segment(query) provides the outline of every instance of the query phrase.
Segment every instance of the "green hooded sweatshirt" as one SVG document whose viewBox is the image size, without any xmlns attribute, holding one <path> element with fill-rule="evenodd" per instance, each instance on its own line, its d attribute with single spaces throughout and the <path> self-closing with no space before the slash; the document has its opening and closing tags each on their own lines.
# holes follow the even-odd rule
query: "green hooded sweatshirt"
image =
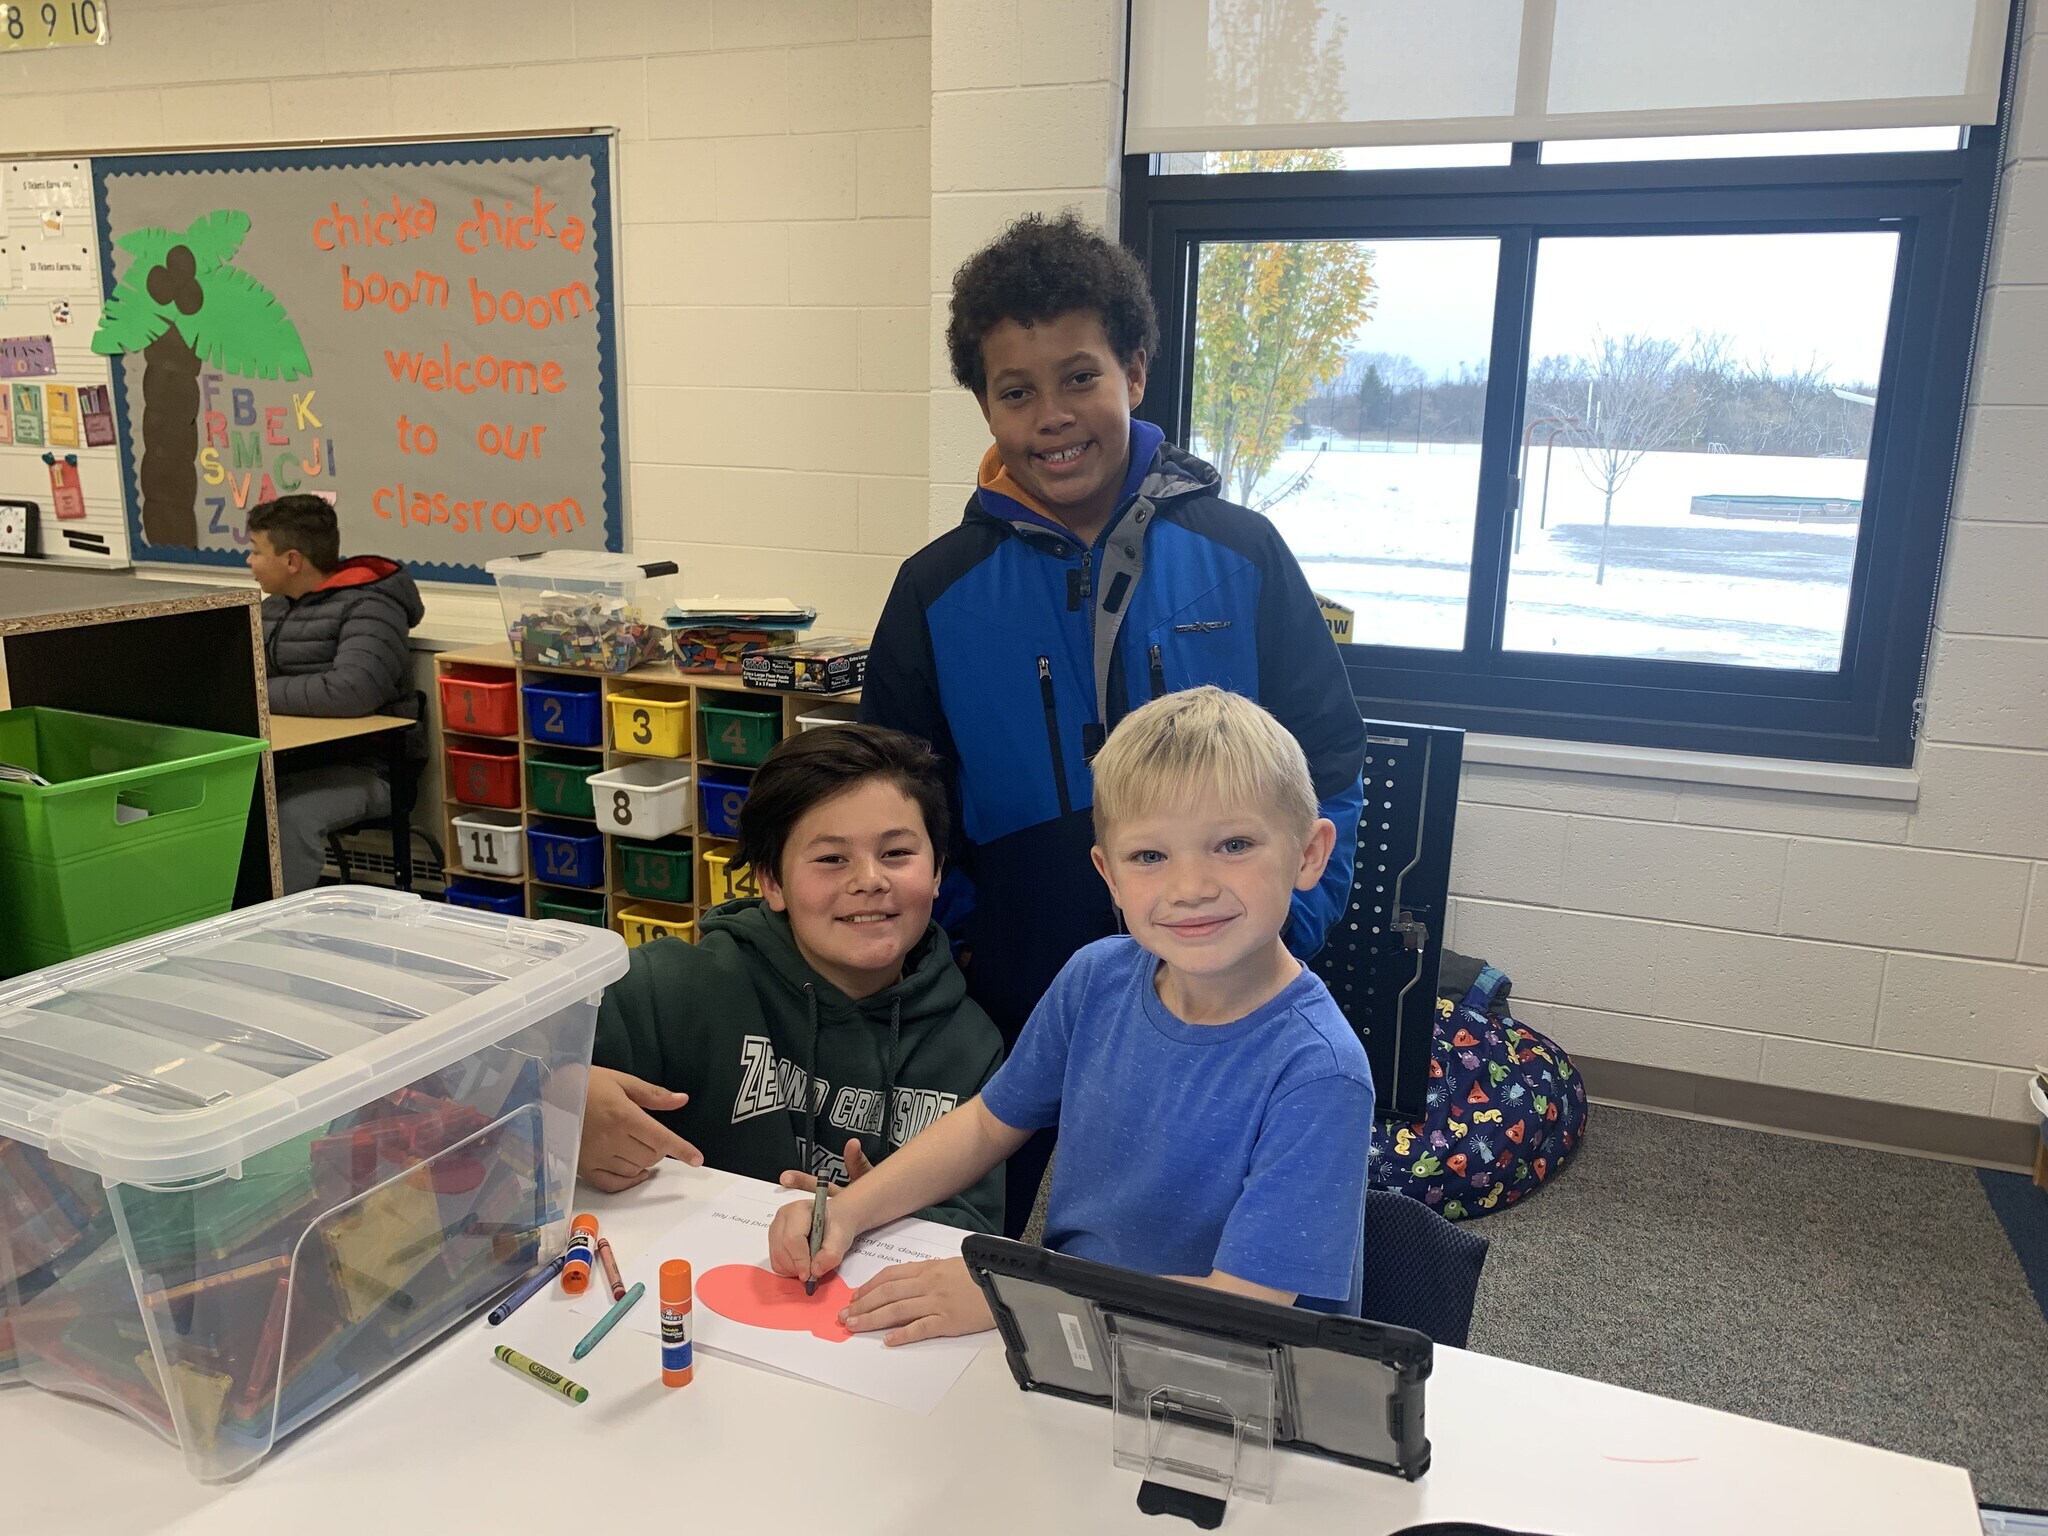
<svg viewBox="0 0 2048 1536">
<path fill-rule="evenodd" d="M 634 949 L 627 974 L 605 991 L 597 1024 L 594 1063 L 691 1096 L 686 1107 L 654 1117 L 699 1148 L 709 1166 L 773 1182 L 787 1169 L 807 1167 L 842 1180 L 844 1143 L 857 1136 L 871 1164 L 980 1090 L 1001 1064 L 1001 1036 L 972 1000 L 942 930 L 934 923 L 908 956 L 902 981 L 856 1003 L 806 964 L 786 918 L 758 899 L 743 899 L 704 913 L 696 945 L 665 938 Z M 919 1215 L 970 1231 L 1001 1232 L 1005 1183 L 1000 1165 L 976 1185 Z"/>
</svg>

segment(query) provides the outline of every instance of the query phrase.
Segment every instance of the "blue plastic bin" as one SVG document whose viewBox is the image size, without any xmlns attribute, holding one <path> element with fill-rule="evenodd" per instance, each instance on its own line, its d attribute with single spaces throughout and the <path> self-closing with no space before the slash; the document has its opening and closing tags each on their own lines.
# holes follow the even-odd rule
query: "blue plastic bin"
<svg viewBox="0 0 2048 1536">
<path fill-rule="evenodd" d="M 603 720 L 601 692 L 597 680 L 557 679 L 542 683 L 528 683 L 522 687 L 528 736 L 535 741 L 582 747 L 602 746 Z"/>
<path fill-rule="evenodd" d="M 447 902 L 454 905 L 517 917 L 524 917 L 524 894 L 520 888 L 455 877 L 446 882 L 445 897 Z"/>
<path fill-rule="evenodd" d="M 594 831 L 583 830 L 567 825 L 541 822 L 527 828 L 530 878 L 550 884 L 587 889 L 599 889 L 604 883 L 605 868 L 602 836 Z"/>
<path fill-rule="evenodd" d="M 737 837 L 739 814 L 751 789 L 751 775 L 705 766 L 699 768 L 699 784 L 702 814 L 702 829 L 712 836 L 730 838 Z"/>
</svg>

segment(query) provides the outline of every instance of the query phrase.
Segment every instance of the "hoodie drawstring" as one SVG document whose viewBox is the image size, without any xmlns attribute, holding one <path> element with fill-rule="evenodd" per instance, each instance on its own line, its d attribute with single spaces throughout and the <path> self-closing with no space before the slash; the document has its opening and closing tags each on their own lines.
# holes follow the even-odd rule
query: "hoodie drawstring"
<svg viewBox="0 0 2048 1536">
<path fill-rule="evenodd" d="M 888 1155 L 890 1120 L 893 1110 L 900 1049 L 901 1019 L 901 997 L 892 998 L 890 1047 L 884 1066 L 881 1127 L 878 1137 L 878 1156 L 871 1160 L 877 1163 Z"/>
<path fill-rule="evenodd" d="M 807 1170 L 815 1176 L 821 1176 L 817 1159 L 816 1124 L 818 1048 L 819 1031 L 817 1001 L 814 985 L 806 981 L 802 989 L 806 1000 L 810 1039 L 808 1058 L 805 1064 L 805 1080 L 804 1084 L 806 1131 L 805 1144 L 805 1159 Z"/>
<path fill-rule="evenodd" d="M 818 1003 L 814 985 L 806 981 L 802 989 L 806 1000 L 809 1031 L 808 1058 L 805 1062 L 805 1136 L 804 1153 L 807 1171 L 822 1177 L 816 1134 L 818 1095 L 819 1030 Z M 870 1161 L 877 1164 L 889 1153 L 889 1124 L 893 1109 L 900 1060 L 902 998 L 891 999 L 890 1041 L 883 1072 L 881 1125 Z M 869 1149 L 866 1139 L 856 1126 L 856 1136 L 861 1141 L 864 1153 Z"/>
</svg>

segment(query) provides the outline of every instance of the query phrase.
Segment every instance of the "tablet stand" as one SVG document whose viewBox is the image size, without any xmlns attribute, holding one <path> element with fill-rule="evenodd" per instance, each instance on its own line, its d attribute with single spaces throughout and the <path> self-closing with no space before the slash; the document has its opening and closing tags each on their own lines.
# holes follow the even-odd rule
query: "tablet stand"
<svg viewBox="0 0 2048 1536">
<path fill-rule="evenodd" d="M 1127 1316 L 1107 1314 L 1111 1353 L 1114 1465 L 1142 1474 L 1139 1507 L 1149 1513 L 1176 1513 L 1205 1528 L 1215 1528 L 1231 1495 L 1271 1502 L 1275 1425 L 1281 1394 L 1282 1352 L 1276 1348 L 1205 1336 Z"/>
</svg>

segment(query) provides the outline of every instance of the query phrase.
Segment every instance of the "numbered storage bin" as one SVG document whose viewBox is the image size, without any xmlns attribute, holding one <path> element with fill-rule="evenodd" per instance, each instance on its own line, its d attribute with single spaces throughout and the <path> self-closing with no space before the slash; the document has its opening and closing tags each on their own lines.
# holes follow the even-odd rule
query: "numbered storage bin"
<svg viewBox="0 0 2048 1536">
<path fill-rule="evenodd" d="M 565 823 L 537 823 L 528 827 L 526 833 L 533 878 L 547 883 L 587 889 L 601 889 L 605 875 L 602 837 L 594 831 Z"/>
<path fill-rule="evenodd" d="M 616 752 L 648 757 L 686 758 L 690 747 L 690 706 L 687 698 L 667 698 L 646 694 L 617 693 L 608 700 L 611 722 L 612 746 Z"/>
<path fill-rule="evenodd" d="M 598 995 L 628 964 L 620 936 L 468 911 L 395 892 L 351 888 L 308 892 L 49 968 L 0 991 L 0 1338 L 11 1339 L 21 1380 L 52 1395 L 22 1410 L 75 1421 L 81 1442 L 99 1436 L 109 1407 L 178 1446 L 192 1474 L 213 1482 L 247 1473 L 283 1437 L 305 1427 L 462 1323 L 539 1263 L 564 1251 Z M 31 1469 L 7 1463 L 16 1504 Z"/>
<path fill-rule="evenodd" d="M 448 666 L 437 679 L 444 730 L 453 733 L 509 738 L 518 734 L 517 676 L 512 670 L 462 664 Z"/>
<path fill-rule="evenodd" d="M 859 714 L 856 707 L 848 705 L 821 705 L 796 715 L 796 722 L 800 732 L 855 722 Z"/>
<path fill-rule="evenodd" d="M 751 776 L 729 770 L 704 768 L 699 775 L 703 831 L 714 836 L 730 838 L 737 836 L 740 814 L 751 788 Z"/>
<path fill-rule="evenodd" d="M 589 782 L 596 801 L 595 819 L 606 832 L 651 838 L 664 837 L 691 825 L 690 770 L 687 763 L 649 760 L 629 763 L 592 776 Z"/>
<path fill-rule="evenodd" d="M 736 867 L 734 860 L 735 851 L 730 845 L 707 847 L 702 855 L 705 868 L 704 899 L 705 905 L 715 905 L 734 899 L 760 896 L 758 881 L 751 867 Z"/>
<path fill-rule="evenodd" d="M 700 698 L 698 713 L 702 723 L 704 755 L 716 763 L 757 767 L 770 753 L 781 737 L 781 705 L 773 700 L 766 705 L 734 697 L 730 702 L 706 702 Z"/>
<path fill-rule="evenodd" d="M 602 763 L 594 760 L 560 759 L 529 756 L 525 764 L 530 809 L 548 815 L 589 819 L 595 816 L 591 780 L 602 770 Z"/>
<path fill-rule="evenodd" d="M 517 880 L 523 877 L 526 853 L 519 813 L 496 811 L 473 811 L 454 816 L 451 821 L 455 836 L 457 862 L 464 870 L 498 879 Z"/>
<path fill-rule="evenodd" d="M 596 748 L 603 744 L 603 720 L 601 688 L 596 680 L 563 678 L 527 683 L 522 688 L 527 736 L 534 741 L 557 745 Z"/>
<path fill-rule="evenodd" d="M 585 895 L 578 892 L 542 890 L 535 891 L 535 914 L 538 918 L 559 920 L 599 927 L 605 926 L 606 903 L 602 895 Z"/>
<path fill-rule="evenodd" d="M 0 782 L 0 977 L 73 957 L 228 910 L 233 898 L 264 741 L 257 738 L 150 724 L 30 706 L 0 713 L 0 760 L 29 771 L 48 783 Z"/>
<path fill-rule="evenodd" d="M 627 895 L 637 898 L 679 903 L 689 902 L 692 896 L 694 852 L 690 839 L 675 837 L 653 842 L 617 840 L 613 851 L 620 865 L 621 884 Z"/>
<path fill-rule="evenodd" d="M 447 748 L 445 781 L 448 796 L 463 804 L 516 810 L 521 805 L 520 767 L 517 743 L 467 742 Z"/>
<path fill-rule="evenodd" d="M 629 948 L 636 948 L 645 943 L 664 937 L 675 937 L 687 942 L 694 942 L 695 925 L 685 913 L 653 906 L 634 905 L 623 908 L 619 915 L 620 930 Z"/>
<path fill-rule="evenodd" d="M 524 917 L 524 898 L 522 889 L 516 886 L 508 886 L 457 876 L 448 880 L 444 891 L 445 901 L 450 905 L 512 917 Z"/>
</svg>

